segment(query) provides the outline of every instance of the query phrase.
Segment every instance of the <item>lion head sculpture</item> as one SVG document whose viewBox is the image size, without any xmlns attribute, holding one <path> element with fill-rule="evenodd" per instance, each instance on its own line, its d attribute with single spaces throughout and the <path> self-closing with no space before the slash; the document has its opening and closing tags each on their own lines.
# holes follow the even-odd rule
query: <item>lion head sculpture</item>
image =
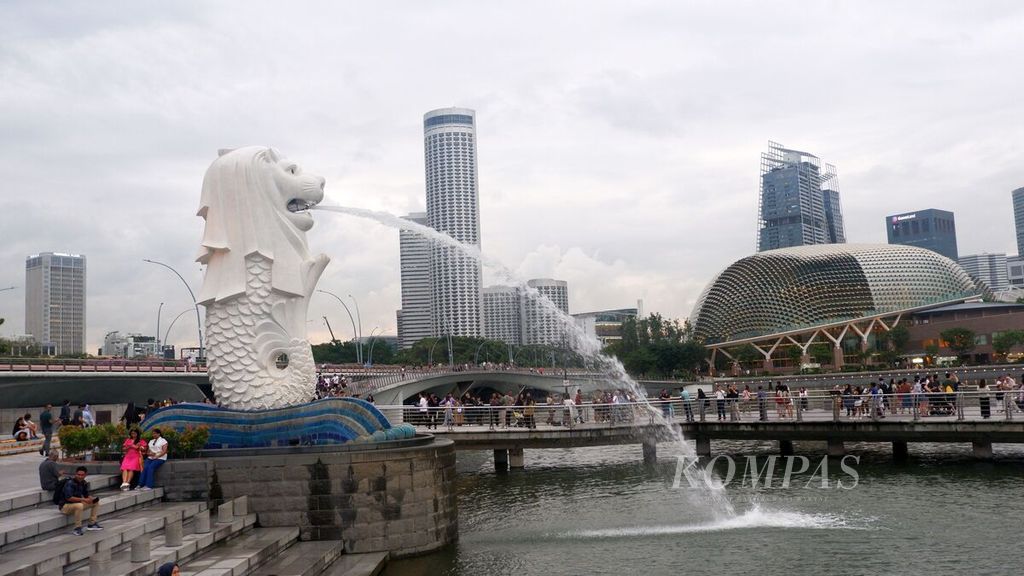
<svg viewBox="0 0 1024 576">
<path fill-rule="evenodd" d="M 282 293 L 303 297 L 309 296 L 325 263 L 310 255 L 305 232 L 313 226 L 313 217 L 307 210 L 323 199 L 324 178 L 305 173 L 294 163 L 286 160 L 271 148 L 253 146 L 222 152 L 205 173 L 198 215 L 206 221 L 197 261 L 207 266 L 198 302 L 205 305 L 246 293 L 246 257 L 256 253 L 272 261 L 272 289 Z"/>
</svg>

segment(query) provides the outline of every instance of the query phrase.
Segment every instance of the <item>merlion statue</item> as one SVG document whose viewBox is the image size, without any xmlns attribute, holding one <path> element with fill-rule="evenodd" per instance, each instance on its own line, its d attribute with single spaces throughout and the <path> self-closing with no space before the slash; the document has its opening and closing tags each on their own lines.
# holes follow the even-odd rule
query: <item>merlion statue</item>
<svg viewBox="0 0 1024 576">
<path fill-rule="evenodd" d="M 314 400 L 316 372 L 310 344 L 306 339 L 306 318 L 308 300 L 329 260 L 326 255 L 311 256 L 305 234 L 314 224 L 308 209 L 323 200 L 324 178 L 302 172 L 296 164 L 283 158 L 272 148 L 247 147 L 221 153 L 206 172 L 198 214 L 206 221 L 197 261 L 207 266 L 198 301 L 206 307 L 208 374 L 218 401 L 225 407 L 244 410 L 278 408 Z"/>
</svg>

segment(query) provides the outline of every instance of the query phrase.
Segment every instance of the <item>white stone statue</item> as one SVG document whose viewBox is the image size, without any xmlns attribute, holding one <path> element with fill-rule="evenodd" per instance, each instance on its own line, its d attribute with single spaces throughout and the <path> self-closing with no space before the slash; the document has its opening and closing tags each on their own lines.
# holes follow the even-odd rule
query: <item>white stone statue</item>
<svg viewBox="0 0 1024 576">
<path fill-rule="evenodd" d="M 281 157 L 275 150 L 263 147 L 248 147 L 222 152 L 205 173 L 199 215 L 205 219 L 205 228 L 197 261 L 207 266 L 198 302 L 206 307 L 206 344 L 209 377 L 218 401 L 225 407 L 244 410 L 278 408 L 314 400 L 317 372 L 305 331 L 308 300 L 329 259 L 326 255 L 311 256 L 305 234 L 314 224 L 308 208 L 322 201 L 324 178 L 302 172 L 296 164 Z"/>
</svg>

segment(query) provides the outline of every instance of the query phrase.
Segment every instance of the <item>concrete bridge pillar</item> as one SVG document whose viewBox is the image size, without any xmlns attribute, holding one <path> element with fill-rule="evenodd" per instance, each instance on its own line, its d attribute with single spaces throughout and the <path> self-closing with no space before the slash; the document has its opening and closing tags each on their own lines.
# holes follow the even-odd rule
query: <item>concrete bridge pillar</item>
<svg viewBox="0 0 1024 576">
<path fill-rule="evenodd" d="M 779 450 L 781 455 L 785 456 L 789 456 L 794 455 L 794 448 L 792 440 L 779 440 Z"/>
<path fill-rule="evenodd" d="M 495 471 L 504 472 L 508 471 L 509 463 L 509 451 L 506 449 L 493 449 Z"/>
<path fill-rule="evenodd" d="M 710 437 L 706 436 L 696 436 L 695 440 L 696 442 L 696 453 L 698 457 L 711 457 L 711 444 Z"/>
<path fill-rule="evenodd" d="M 655 438 L 645 438 L 642 443 L 643 461 L 645 465 L 652 465 L 657 463 L 657 446 Z"/>
<path fill-rule="evenodd" d="M 992 443 L 987 441 L 972 441 L 973 449 L 973 454 L 975 458 L 984 459 L 991 459 L 993 456 Z"/>
<path fill-rule="evenodd" d="M 524 452 L 523 448 L 512 448 L 508 450 L 508 461 L 510 469 L 522 469 L 525 467 L 524 460 Z"/>
<path fill-rule="evenodd" d="M 892 441 L 893 457 L 894 461 L 899 462 L 906 462 L 909 458 L 908 442 L 904 441 Z"/>
<path fill-rule="evenodd" d="M 768 358 L 763 361 L 762 366 L 764 371 L 768 373 L 772 373 L 774 369 L 773 360 L 770 358 Z"/>
<path fill-rule="evenodd" d="M 833 457 L 842 457 L 846 455 L 846 452 L 844 442 L 840 440 L 830 439 L 827 442 L 827 455 Z"/>
</svg>

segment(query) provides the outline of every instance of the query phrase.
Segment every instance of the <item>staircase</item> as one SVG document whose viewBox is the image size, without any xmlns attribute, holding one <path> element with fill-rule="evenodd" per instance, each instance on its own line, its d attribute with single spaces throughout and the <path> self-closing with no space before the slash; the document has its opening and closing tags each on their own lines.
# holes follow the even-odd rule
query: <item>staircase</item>
<svg viewBox="0 0 1024 576">
<path fill-rule="evenodd" d="M 152 576 L 165 562 L 177 562 L 185 576 L 371 576 L 381 573 L 387 560 L 387 553 L 344 555 L 341 541 L 300 542 L 298 528 L 259 528 L 255 514 L 249 512 L 245 496 L 225 502 L 212 511 L 205 502 L 162 502 L 163 490 L 122 492 L 118 489 L 120 478 L 113 475 L 96 475 L 89 478 L 90 492 L 100 498 L 99 521 L 104 531 L 88 531 L 82 536 L 72 535 L 73 518 L 60 513 L 52 503 L 50 493 L 36 489 L 23 489 L 0 494 L 0 576 Z"/>
</svg>

